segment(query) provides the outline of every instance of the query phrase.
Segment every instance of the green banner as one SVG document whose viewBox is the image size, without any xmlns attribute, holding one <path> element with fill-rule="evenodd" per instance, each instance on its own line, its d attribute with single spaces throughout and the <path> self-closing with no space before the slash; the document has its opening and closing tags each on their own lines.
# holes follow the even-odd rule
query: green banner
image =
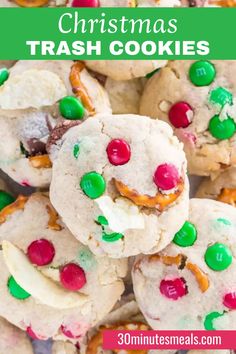
<svg viewBox="0 0 236 354">
<path fill-rule="evenodd" d="M 129 59 L 134 60 L 157 59 L 236 59 L 235 31 L 236 9 L 212 8 L 98 8 L 39 8 L 35 9 L 11 8 L 0 8 L 0 31 L 1 35 L 0 60 L 15 59 Z"/>
</svg>

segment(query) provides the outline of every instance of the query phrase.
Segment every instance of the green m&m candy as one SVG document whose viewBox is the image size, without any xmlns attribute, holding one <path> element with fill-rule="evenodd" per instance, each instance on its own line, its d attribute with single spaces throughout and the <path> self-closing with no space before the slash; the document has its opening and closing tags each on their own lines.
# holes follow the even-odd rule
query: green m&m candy
<svg viewBox="0 0 236 354">
<path fill-rule="evenodd" d="M 4 191 L 0 190 L 0 210 L 1 210 L 7 206 L 8 205 L 14 202 L 15 200 L 11 195 Z"/>
<path fill-rule="evenodd" d="M 77 159 L 79 155 L 80 151 L 80 147 L 78 143 L 74 145 L 73 152 L 74 157 Z"/>
<path fill-rule="evenodd" d="M 99 217 L 98 215 L 97 222 L 98 223 L 101 225 L 103 225 L 107 226 L 108 225 L 108 221 L 105 216 L 100 215 Z"/>
<path fill-rule="evenodd" d="M 232 105 L 233 103 L 233 95 L 227 90 L 221 87 L 218 87 L 216 88 L 210 92 L 210 97 L 209 95 L 210 102 L 214 103 L 212 104 L 217 104 L 221 106 L 222 107 L 226 105 L 227 104 Z"/>
<path fill-rule="evenodd" d="M 75 97 L 71 96 L 67 96 L 62 99 L 61 100 L 59 104 L 59 109 L 61 114 L 65 119 L 72 120 L 79 120 L 83 118 L 85 113 L 85 110 L 80 100 Z"/>
<path fill-rule="evenodd" d="M 31 295 L 22 288 L 18 284 L 12 276 L 8 279 L 7 287 L 8 286 L 9 291 L 12 296 L 20 300 L 23 300 L 29 298 Z"/>
<path fill-rule="evenodd" d="M 89 198 L 94 199 L 95 199 L 101 196 L 105 191 L 106 187 L 106 183 L 103 177 L 103 176 L 96 172 L 90 172 L 85 174 L 84 174 L 80 182 L 80 186 L 83 191 Z"/>
<path fill-rule="evenodd" d="M 223 120 L 220 119 L 219 115 L 215 115 L 210 121 L 209 126 L 208 128 L 212 136 L 220 140 L 230 139 L 234 134 L 236 130 L 236 126 L 234 120 L 230 117 L 227 118 Z"/>
<path fill-rule="evenodd" d="M 231 222 L 227 219 L 223 218 L 219 218 L 216 220 L 219 224 L 220 223 L 227 226 L 231 226 Z"/>
<path fill-rule="evenodd" d="M 3 83 L 7 80 L 9 76 L 9 72 L 6 68 L 2 68 L 1 70 L 0 68 L 0 86 L 4 84 Z"/>
<path fill-rule="evenodd" d="M 223 316 L 225 314 L 222 314 L 218 312 L 212 312 L 207 315 L 206 316 L 204 320 L 204 326 L 206 330 L 215 330 L 214 326 L 213 325 L 213 320 L 218 318 L 219 317 Z"/>
<path fill-rule="evenodd" d="M 122 235 L 124 234 L 118 233 L 110 233 L 110 234 L 103 232 L 102 236 L 102 240 L 106 242 L 113 242 L 117 241 L 125 236 Z"/>
<path fill-rule="evenodd" d="M 216 74 L 215 68 L 213 64 L 208 61 L 197 61 L 191 65 L 189 72 L 189 77 L 192 83 L 196 86 L 207 86 L 211 84 L 214 81 Z"/>
<path fill-rule="evenodd" d="M 79 254 L 78 255 L 77 260 L 79 264 L 85 271 L 89 271 L 90 270 L 95 266 L 96 266 L 96 260 L 94 256 L 90 250 L 86 248 L 83 248 L 79 250 Z"/>
<path fill-rule="evenodd" d="M 197 231 L 194 225 L 191 223 L 187 221 L 186 221 L 182 227 L 175 235 L 173 242 L 179 246 L 184 247 L 192 246 L 196 240 L 197 238 Z"/>
<path fill-rule="evenodd" d="M 229 248 L 229 247 L 224 244 L 220 243 L 216 243 L 213 245 L 208 247 L 205 253 L 205 261 L 209 268 L 210 268 L 215 271 L 222 271 L 226 269 L 231 265 L 232 261 L 232 254 Z"/>
</svg>

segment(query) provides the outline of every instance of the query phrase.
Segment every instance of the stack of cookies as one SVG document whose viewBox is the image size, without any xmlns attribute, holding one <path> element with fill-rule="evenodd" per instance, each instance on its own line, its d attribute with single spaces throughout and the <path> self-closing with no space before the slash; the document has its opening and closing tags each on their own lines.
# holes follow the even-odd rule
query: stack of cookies
<svg viewBox="0 0 236 354">
<path fill-rule="evenodd" d="M 0 353 L 33 353 L 29 337 L 38 345 L 38 341 L 51 339 L 53 354 L 90 354 L 107 353 L 102 348 L 102 333 L 103 329 L 212 330 L 236 330 L 236 208 L 236 113 L 235 106 L 236 84 L 236 61 L 230 61 L 99 61 L 82 62 L 64 61 L 20 61 L 0 63 L 0 164 L 2 180 L 0 187 L 0 265 L 0 316 L 1 322 Z M 191 199 L 196 179 L 197 175 L 198 190 L 196 197 Z M 156 350 L 157 354 L 175 354 L 173 350 Z M 230 349 L 219 353 L 230 354 Z M 201 351 L 197 353 L 213 353 L 210 351 Z"/>
</svg>

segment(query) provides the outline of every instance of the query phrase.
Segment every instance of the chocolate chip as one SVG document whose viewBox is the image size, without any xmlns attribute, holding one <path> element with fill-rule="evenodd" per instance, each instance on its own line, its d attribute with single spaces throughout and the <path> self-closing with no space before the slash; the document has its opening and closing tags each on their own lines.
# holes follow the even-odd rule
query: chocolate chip
<svg viewBox="0 0 236 354">
<path fill-rule="evenodd" d="M 46 154 L 46 144 L 43 142 L 35 138 L 34 138 L 27 140 L 27 146 L 31 157 L 32 156 L 42 155 Z"/>
<path fill-rule="evenodd" d="M 80 124 L 80 122 L 78 121 L 62 121 L 52 130 L 49 136 L 46 146 L 46 151 L 50 154 L 51 147 L 52 145 L 56 145 L 57 143 L 69 129 Z"/>
</svg>

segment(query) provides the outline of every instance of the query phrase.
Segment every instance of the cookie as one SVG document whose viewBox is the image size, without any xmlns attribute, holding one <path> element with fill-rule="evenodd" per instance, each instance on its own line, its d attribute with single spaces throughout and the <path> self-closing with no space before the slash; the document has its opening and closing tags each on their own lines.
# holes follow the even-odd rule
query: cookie
<svg viewBox="0 0 236 354">
<path fill-rule="evenodd" d="M 188 162 L 188 169 L 190 174 L 209 176 L 214 176 L 224 171 L 226 167 L 234 166 L 236 162 L 235 144 L 236 140 L 235 107 L 236 82 L 235 78 L 236 72 L 236 61 L 171 61 L 168 65 L 153 76 L 148 82 L 144 90 L 140 105 L 140 114 L 148 115 L 155 119 L 157 117 L 171 124 L 178 138 L 183 142 Z"/>
<path fill-rule="evenodd" d="M 103 330 L 107 329 L 120 330 L 149 330 L 150 328 L 147 324 L 144 318 L 140 312 L 139 308 L 136 302 L 131 295 L 122 299 L 110 313 L 95 327 L 90 330 L 89 331 L 81 344 L 80 351 L 81 354 L 98 354 L 100 353 L 105 354 L 114 353 L 114 354 L 119 352 L 119 350 L 104 350 L 102 347 L 102 334 Z M 173 354 L 176 352 L 172 350 L 138 350 L 137 354 Z M 128 351 L 124 350 L 125 354 L 130 354 L 134 352 L 132 350 Z"/>
<path fill-rule="evenodd" d="M 66 228 L 51 205 L 47 196 L 40 194 L 35 194 L 29 197 L 19 196 L 15 202 L 2 209 L 0 213 L 0 236 L 2 247 L 0 254 L 1 273 L 0 278 L 1 299 L 0 308 L 0 315 L 26 332 L 35 339 L 47 339 L 51 337 L 55 339 L 77 342 L 86 332 L 109 312 L 124 291 L 124 287 L 122 279 L 125 275 L 127 266 L 126 260 L 112 260 L 105 257 L 97 258 L 84 246 L 77 241 Z"/>
<path fill-rule="evenodd" d="M 44 109 L 46 110 L 28 111 L 21 112 L 19 111 L 4 112 L 4 115 L 0 110 L 0 122 L 1 126 L 0 137 L 0 168 L 14 180 L 23 186 L 46 187 L 49 185 L 51 178 L 51 166 L 52 164 L 46 150 L 46 143 L 50 132 L 56 124 L 56 120 L 50 110 Z"/>
<path fill-rule="evenodd" d="M 108 95 L 98 81 L 91 76 L 80 62 L 64 61 L 19 61 L 9 71 L 9 77 L 0 88 L 0 122 L 1 126 L 0 137 L 0 168 L 17 182 L 24 186 L 47 187 L 51 179 L 51 161 L 46 150 L 46 144 L 50 133 L 59 121 L 78 122 L 81 118 L 103 112 L 111 112 Z M 60 102 L 58 109 L 58 99 Z"/>
<path fill-rule="evenodd" d="M 166 123 L 135 115 L 97 115 L 70 129 L 63 137 L 61 147 L 53 163 L 53 175 L 50 190 L 50 200 L 74 236 L 87 246 L 96 254 L 106 254 L 114 258 L 125 257 L 142 253 L 153 253 L 165 247 L 171 240 L 174 234 L 182 225 L 188 214 L 188 181 L 186 177 L 186 160 L 181 145 L 173 134 L 172 130 Z"/>
<path fill-rule="evenodd" d="M 231 168 L 226 170 L 219 175 L 216 179 L 212 180 L 209 178 L 205 178 L 200 185 L 197 191 L 196 196 L 198 198 L 204 198 L 213 199 L 236 206 L 236 167 Z"/>
<path fill-rule="evenodd" d="M 167 62 L 163 60 L 134 60 L 136 61 L 128 60 L 91 60 L 85 61 L 87 68 L 88 68 L 101 74 L 107 76 L 112 79 L 117 81 L 122 80 L 122 81 L 127 80 L 136 79 L 134 78 L 144 77 L 148 74 L 159 68 L 164 66 Z"/>
<path fill-rule="evenodd" d="M 29 339 L 27 338 L 26 334 L 6 321 L 6 320 L 0 317 L 0 352 L 3 354 L 9 353 L 12 354 L 33 354 L 33 349 Z"/>
<path fill-rule="evenodd" d="M 147 79 L 141 78 L 123 81 L 119 81 L 111 79 L 112 78 L 108 78 L 105 82 L 105 88 L 109 96 L 113 114 L 139 114 L 139 104 L 146 80 Z"/>
<path fill-rule="evenodd" d="M 9 71 L 9 77 L 0 88 L 0 108 L 6 110 L 27 109 L 31 108 L 38 109 L 56 104 L 61 99 L 74 94 L 81 102 L 87 115 L 94 115 L 95 113 L 110 112 L 110 106 L 107 94 L 103 87 L 87 72 L 85 66 L 82 62 L 62 61 L 45 61 L 18 61 Z M 65 108 L 60 106 L 60 113 L 63 115 Z M 69 119 L 77 119 L 74 117 L 63 117 Z M 75 104 L 72 105 L 75 111 Z"/>
<path fill-rule="evenodd" d="M 213 200 L 201 199 L 191 199 L 190 204 L 190 211 L 189 218 L 174 236 L 173 241 L 163 252 L 149 256 L 141 256 L 136 259 L 132 272 L 134 289 L 137 301 L 148 323 L 153 329 L 172 330 L 236 330 L 236 303 L 235 299 L 236 283 L 234 275 L 236 270 L 235 247 L 236 209 L 228 205 Z"/>
</svg>

